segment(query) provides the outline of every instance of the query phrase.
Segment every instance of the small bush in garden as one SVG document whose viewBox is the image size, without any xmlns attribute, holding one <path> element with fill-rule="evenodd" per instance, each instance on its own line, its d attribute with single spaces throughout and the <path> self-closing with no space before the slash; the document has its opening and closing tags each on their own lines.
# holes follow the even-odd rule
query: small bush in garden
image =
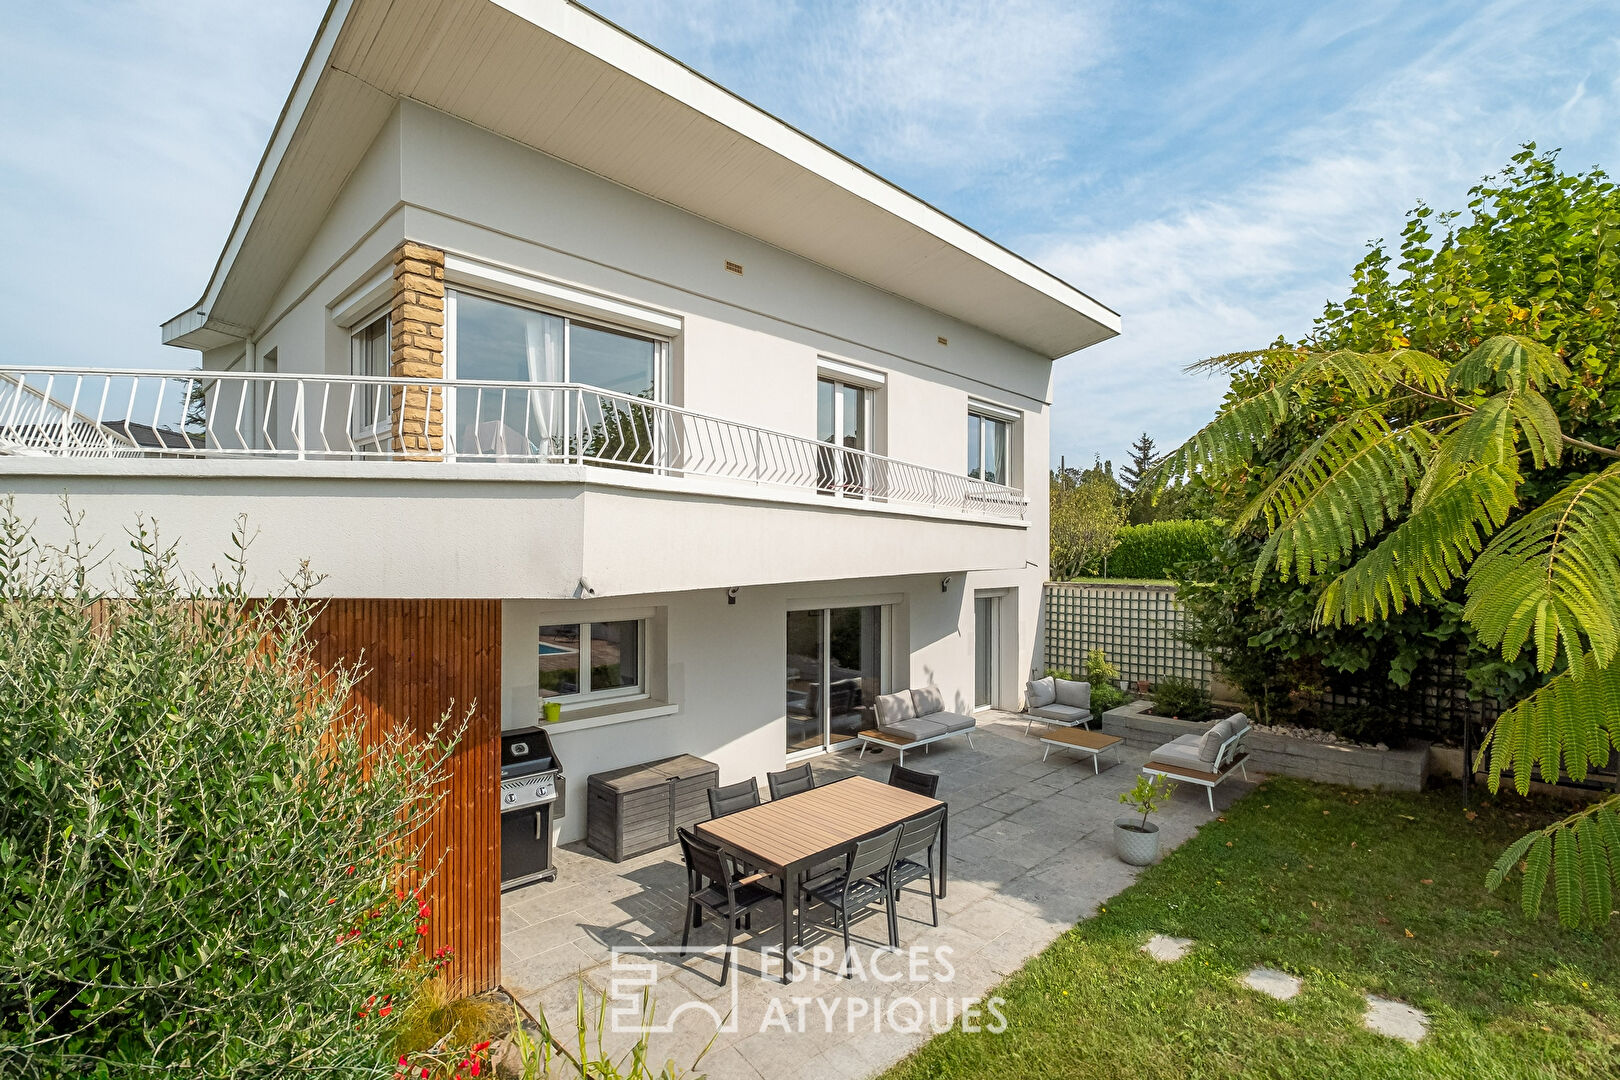
<svg viewBox="0 0 1620 1080">
<path fill-rule="evenodd" d="M 316 676 L 305 634 L 315 613 L 303 581 L 274 603 L 246 596 L 240 532 L 231 572 L 205 584 L 182 578 L 172 555 L 143 530 L 135 536 L 138 564 L 100 590 L 92 552 L 43 550 L 6 504 L 0 520 L 0 925 L 0 1075 L 24 1077 L 388 1076 L 397 1068 L 390 1034 L 415 987 L 448 957 L 423 958 L 420 940 L 432 911 L 407 885 L 450 745 L 437 735 L 424 742 L 395 727 L 363 734 L 348 701 L 353 671 Z"/>
<path fill-rule="evenodd" d="M 1156 684 L 1152 696 L 1154 712 L 1158 715 L 1196 722 L 1207 720 L 1213 713 L 1211 697 L 1205 688 L 1188 680 L 1179 678 L 1167 678 Z"/>
</svg>

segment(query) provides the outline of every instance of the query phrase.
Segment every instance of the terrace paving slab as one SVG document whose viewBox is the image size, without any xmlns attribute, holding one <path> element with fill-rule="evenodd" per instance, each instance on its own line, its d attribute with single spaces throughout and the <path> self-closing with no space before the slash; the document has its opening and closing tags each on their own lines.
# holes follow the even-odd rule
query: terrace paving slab
<svg viewBox="0 0 1620 1080">
<path fill-rule="evenodd" d="M 1121 811 L 1116 798 L 1133 784 L 1147 753 L 1122 746 L 1120 765 L 1094 777 L 1088 763 L 1054 758 L 1042 764 L 1038 732 L 1025 736 L 1023 718 L 993 710 L 978 713 L 977 750 L 955 739 L 906 764 L 941 775 L 939 796 L 951 804 L 947 896 L 939 901 L 940 927 L 932 926 L 926 892 L 914 885 L 899 902 L 901 952 L 875 958 L 891 981 L 876 977 L 873 946 L 888 939 L 881 914 L 857 918 L 853 928 L 865 978 L 840 979 L 836 954 L 841 941 L 819 908 L 807 924 L 807 944 L 833 959 L 803 966 L 801 979 L 786 987 L 769 977 L 779 972 L 780 910 L 767 905 L 755 911 L 752 932 L 738 932 L 737 959 L 726 987 L 720 986 L 718 950 L 702 956 L 663 954 L 645 960 L 645 976 L 662 1019 L 683 1008 L 669 1032 L 651 1035 L 650 1057 L 686 1067 L 712 1036 L 715 1044 L 697 1070 L 717 1080 L 864 1077 L 891 1066 L 929 1037 L 928 1015 L 959 1016 L 964 1002 L 989 997 L 1004 978 L 1136 879 L 1140 871 L 1115 858 L 1108 830 Z M 615 965 L 613 949 L 628 946 L 679 946 L 686 877 L 675 846 L 614 863 L 580 844 L 568 844 L 556 852 L 558 879 L 503 895 L 503 982 L 518 1000 L 572 1033 L 577 981 L 585 979 L 588 995 L 640 994 L 640 987 Z M 1167 851 L 1211 820 L 1201 789 L 1175 794 L 1161 814 L 1161 843 Z M 857 774 L 884 781 L 895 754 L 868 750 L 864 761 L 854 753 L 834 753 L 812 762 L 819 783 Z M 723 938 L 724 928 L 708 917 L 692 934 L 693 945 L 713 949 Z M 910 1014 L 913 1001 L 925 1016 L 924 1030 L 909 1032 L 890 1025 L 885 1012 L 892 1006 L 900 1028 Z M 1231 780 L 1216 791 L 1221 808 L 1254 786 Z M 624 1052 L 640 1033 L 607 1032 L 603 1041 L 610 1051 Z M 735 1014 L 735 1023 L 715 1036 L 715 1017 Z"/>
</svg>

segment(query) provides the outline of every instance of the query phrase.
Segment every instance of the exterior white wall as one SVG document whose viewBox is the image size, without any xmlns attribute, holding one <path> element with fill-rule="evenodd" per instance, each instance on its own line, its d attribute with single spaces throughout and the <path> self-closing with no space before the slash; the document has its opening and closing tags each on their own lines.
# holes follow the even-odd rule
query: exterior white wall
<svg viewBox="0 0 1620 1080">
<path fill-rule="evenodd" d="M 587 778 L 591 774 L 686 752 L 718 763 L 722 784 L 755 776 L 764 789 L 766 772 L 782 768 L 786 761 L 785 669 L 786 611 L 821 599 L 840 602 L 893 600 L 891 690 L 932 683 L 940 688 L 949 707 L 970 713 L 974 696 L 974 630 L 971 598 L 975 589 L 997 587 L 1006 575 L 960 574 L 943 594 L 937 577 L 912 576 L 821 582 L 741 590 L 735 605 L 728 605 L 724 590 L 566 602 L 511 601 L 503 605 L 503 728 L 527 727 L 537 722 L 536 631 L 541 623 L 624 616 L 627 612 L 658 610 L 667 641 L 650 663 L 663 665 L 655 695 L 678 708 L 676 713 L 581 729 L 566 718 L 553 731 L 553 743 L 569 777 L 566 815 L 559 826 L 562 843 L 580 839 L 585 835 Z M 968 750 L 965 740 L 936 745 L 931 752 L 943 755 Z M 1030 608 L 1021 590 L 1003 603 Z M 1001 682 L 1005 689 L 1013 672 L 1003 672 Z M 1016 696 L 1001 703 L 1014 708 Z"/>
<path fill-rule="evenodd" d="M 69 537 L 60 499 L 83 516 L 77 535 L 110 557 L 100 570 L 105 578 L 131 559 L 126 533 L 144 518 L 178 546 L 182 566 L 200 573 L 221 561 L 240 518 L 254 538 L 249 567 L 256 591 L 271 591 L 305 564 L 323 577 L 319 594 L 344 597 L 575 598 L 582 577 L 600 597 L 924 572 L 946 574 L 978 569 L 1017 569 L 1025 527 L 928 518 L 816 500 L 770 502 L 609 486 L 636 477 L 612 470 L 540 465 L 416 464 L 407 476 L 391 462 L 327 463 L 49 459 L 0 457 L 0 473 L 19 513 L 43 542 L 62 544 Z"/>
</svg>

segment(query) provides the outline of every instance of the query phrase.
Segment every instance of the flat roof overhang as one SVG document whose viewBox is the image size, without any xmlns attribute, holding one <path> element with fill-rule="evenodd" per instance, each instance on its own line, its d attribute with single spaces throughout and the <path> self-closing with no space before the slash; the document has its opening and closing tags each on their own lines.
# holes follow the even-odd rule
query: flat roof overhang
<svg viewBox="0 0 1620 1080">
<path fill-rule="evenodd" d="M 272 296 L 303 252 L 344 184 L 401 98 L 409 98 L 516 141 L 654 198 L 1056 359 L 1119 333 L 1120 317 L 1090 297 L 576 4 L 563 0 L 333 0 L 293 89 L 201 302 L 163 325 L 165 343 L 203 349 L 239 339 L 265 319 Z"/>
</svg>

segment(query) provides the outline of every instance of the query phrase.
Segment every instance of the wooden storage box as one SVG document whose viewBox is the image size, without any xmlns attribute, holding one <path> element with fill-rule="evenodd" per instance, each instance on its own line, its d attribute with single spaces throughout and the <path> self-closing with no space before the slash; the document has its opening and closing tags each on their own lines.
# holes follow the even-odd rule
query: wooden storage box
<svg viewBox="0 0 1620 1080">
<path fill-rule="evenodd" d="M 676 843 L 676 829 L 689 827 L 708 818 L 707 789 L 720 783 L 718 765 L 691 755 L 680 755 L 588 776 L 587 805 L 587 844 L 593 849 L 617 862 Z"/>
</svg>

